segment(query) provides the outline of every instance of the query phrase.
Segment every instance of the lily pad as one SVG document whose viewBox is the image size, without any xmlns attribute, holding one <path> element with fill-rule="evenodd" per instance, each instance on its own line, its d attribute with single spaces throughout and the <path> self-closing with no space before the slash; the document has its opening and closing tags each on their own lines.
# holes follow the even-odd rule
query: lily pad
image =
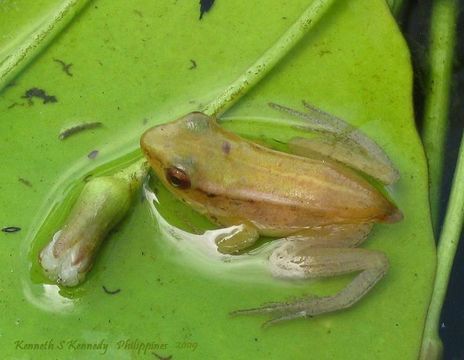
<svg viewBox="0 0 464 360">
<path fill-rule="evenodd" d="M 268 329 L 261 328 L 264 317 L 230 318 L 229 311 L 310 294 L 332 294 L 351 280 L 352 276 L 309 282 L 282 282 L 266 273 L 231 275 L 223 263 L 199 268 L 194 257 L 167 244 L 145 203 L 137 202 L 130 215 L 107 240 L 87 281 L 77 289 L 64 289 L 48 282 L 37 270 L 37 253 L 55 229 L 41 226 L 55 213 L 52 225 L 59 226 L 59 213 L 69 209 L 70 197 L 88 175 L 111 164 L 120 165 L 122 156 L 138 149 L 138 138 L 147 127 L 174 119 L 190 111 L 201 110 L 275 42 L 307 6 L 309 1 L 297 0 L 286 6 L 277 1 L 219 1 L 199 20 L 199 2 L 154 2 L 150 1 L 114 2 L 104 0 L 91 2 L 57 38 L 0 95 L 0 144 L 2 159 L 0 211 L 3 227 L 20 226 L 21 231 L 0 234 L 0 258 L 4 268 L 1 277 L 1 346 L 3 358 L 98 358 L 103 354 L 112 358 L 154 358 L 158 355 L 192 359 L 219 358 L 312 358 L 417 358 L 435 270 L 435 247 L 430 220 L 425 159 L 414 125 L 411 96 L 412 73 L 408 50 L 385 1 L 337 1 L 309 34 L 257 86 L 222 117 L 222 125 L 252 139 L 287 141 L 294 131 L 291 118 L 268 107 L 270 101 L 301 109 L 302 99 L 353 124 L 379 144 L 397 166 L 402 179 L 386 190 L 405 215 L 403 222 L 393 225 L 377 225 L 365 247 L 385 251 L 390 261 L 390 272 L 364 299 L 349 310 L 315 318 L 288 322 Z M 162 213 L 177 226 L 209 227 L 203 218 L 185 208 L 160 187 Z M 79 124 L 100 122 L 102 126 L 79 132 L 63 140 L 58 137 L 63 131 Z M 57 99 L 56 103 L 24 98 L 28 90 L 36 88 Z M 2 26 L 14 27 L 16 15 L 8 8 Z M 70 77 L 57 59 L 72 66 Z"/>
</svg>

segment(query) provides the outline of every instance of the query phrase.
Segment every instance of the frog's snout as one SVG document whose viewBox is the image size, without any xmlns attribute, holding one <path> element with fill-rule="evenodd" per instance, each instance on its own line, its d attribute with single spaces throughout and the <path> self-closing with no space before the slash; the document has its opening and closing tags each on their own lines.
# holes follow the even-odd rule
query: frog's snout
<svg viewBox="0 0 464 360">
<path fill-rule="evenodd" d="M 143 134 L 140 139 L 140 145 L 141 149 L 145 156 L 148 160 L 152 160 L 158 157 L 156 149 L 163 145 L 162 139 L 164 132 L 164 128 L 163 130 L 164 125 L 159 125 L 146 130 Z"/>
</svg>

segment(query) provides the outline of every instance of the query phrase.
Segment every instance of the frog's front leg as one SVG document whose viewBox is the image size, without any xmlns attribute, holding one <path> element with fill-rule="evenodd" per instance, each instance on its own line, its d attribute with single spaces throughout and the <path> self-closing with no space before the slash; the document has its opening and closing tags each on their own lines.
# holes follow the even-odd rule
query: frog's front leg
<svg viewBox="0 0 464 360">
<path fill-rule="evenodd" d="M 259 233 L 256 227 L 252 224 L 248 222 L 241 222 L 237 221 L 239 229 L 231 234 L 225 235 L 217 239 L 216 238 L 216 243 L 218 251 L 224 254 L 236 254 L 249 247 L 257 241 L 259 237 Z"/>
<path fill-rule="evenodd" d="M 336 236 L 329 237 L 323 248 L 321 240 L 313 233 L 305 242 L 302 235 L 286 242 L 272 253 L 270 258 L 271 270 L 274 276 L 293 279 L 298 278 L 318 278 L 335 276 L 355 272 L 360 272 L 348 285 L 337 294 L 324 297 L 310 297 L 287 303 L 274 303 L 258 308 L 234 311 L 233 315 L 252 314 L 270 314 L 276 316 L 266 324 L 303 317 L 310 317 L 347 308 L 359 301 L 385 274 L 388 269 L 388 260 L 384 254 L 377 251 L 346 247 L 356 245 L 366 237 L 366 231 L 372 225 L 361 225 L 360 230 L 356 230 L 357 225 L 337 225 L 338 229 Z M 340 227 L 346 227 L 346 238 L 342 239 Z M 327 233 L 327 227 L 322 227 L 321 233 Z"/>
</svg>

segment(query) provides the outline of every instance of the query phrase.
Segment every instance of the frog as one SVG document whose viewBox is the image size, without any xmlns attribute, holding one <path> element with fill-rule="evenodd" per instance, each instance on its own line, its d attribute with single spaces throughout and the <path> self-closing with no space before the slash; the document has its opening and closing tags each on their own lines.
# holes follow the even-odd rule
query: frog
<svg viewBox="0 0 464 360">
<path fill-rule="evenodd" d="M 354 167 L 326 156 L 315 156 L 300 151 L 296 153 L 280 151 L 244 138 L 223 128 L 215 117 L 199 112 L 192 112 L 174 121 L 150 128 L 141 137 L 140 146 L 155 175 L 173 195 L 219 226 L 241 225 L 241 231 L 231 236 L 222 238 L 216 243 L 218 252 L 225 254 L 241 254 L 254 245 L 261 236 L 285 240 L 269 256 L 268 263 L 272 276 L 286 280 L 326 278 L 351 273 L 357 274 L 350 283 L 336 294 L 319 297 L 312 296 L 290 302 L 276 302 L 252 308 L 233 311 L 232 315 L 268 314 L 272 317 L 266 324 L 301 318 L 307 318 L 348 308 L 365 296 L 388 271 L 389 263 L 387 256 L 382 251 L 359 248 L 377 222 L 389 224 L 400 221 L 404 215 L 381 188 Z M 296 149 L 302 150 L 300 138 Z"/>
</svg>

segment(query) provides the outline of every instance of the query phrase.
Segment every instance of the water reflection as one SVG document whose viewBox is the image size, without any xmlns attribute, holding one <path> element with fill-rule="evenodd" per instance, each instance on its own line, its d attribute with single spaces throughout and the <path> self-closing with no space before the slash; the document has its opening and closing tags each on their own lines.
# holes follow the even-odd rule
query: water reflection
<svg viewBox="0 0 464 360">
<path fill-rule="evenodd" d="M 74 304 L 76 300 L 67 298 L 60 294 L 60 288 L 58 285 L 48 284 L 37 284 L 23 283 L 23 287 L 24 295 L 29 303 L 44 311 L 55 313 L 63 313 L 70 312 L 74 308 Z"/>
<path fill-rule="evenodd" d="M 208 230 L 201 234 L 193 234 L 178 228 L 167 222 L 158 209 L 160 205 L 159 201 L 156 195 L 149 187 L 146 182 L 143 187 L 144 196 L 148 201 L 151 211 L 162 235 L 161 240 L 165 242 L 171 253 L 170 257 L 183 266 L 187 265 L 197 269 L 210 275 L 217 275 L 222 278 L 226 277 L 243 281 L 269 280 L 270 276 L 268 269 L 268 258 L 272 251 L 282 243 L 282 240 L 277 240 L 264 244 L 258 248 L 241 255 L 229 255 L 218 252 L 216 244 L 217 240 L 226 236 L 230 236 L 242 230 L 242 225 L 238 225 L 212 230 Z M 248 276 L 240 276 L 245 274 Z"/>
</svg>

